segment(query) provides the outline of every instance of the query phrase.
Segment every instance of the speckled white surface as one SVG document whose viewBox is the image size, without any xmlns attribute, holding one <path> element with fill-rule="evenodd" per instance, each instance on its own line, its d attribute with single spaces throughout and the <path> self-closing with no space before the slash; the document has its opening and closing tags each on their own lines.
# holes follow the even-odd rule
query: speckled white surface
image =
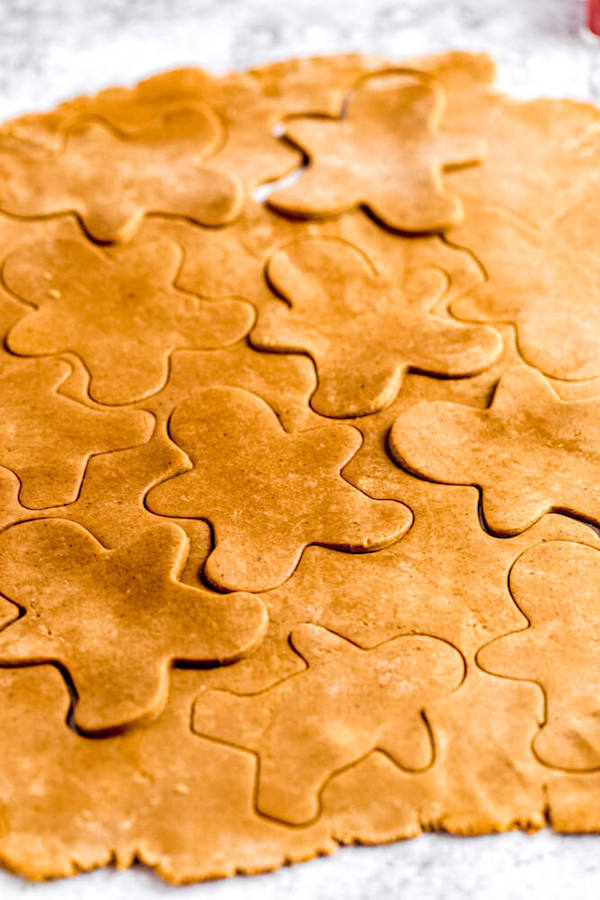
<svg viewBox="0 0 600 900">
<path fill-rule="evenodd" d="M 585 41 L 580 33 L 584 15 L 582 0 L 0 0 L 0 118 L 50 106 L 67 97 L 114 84 L 124 84 L 175 65 L 196 64 L 219 72 L 288 56 L 356 50 L 376 51 L 396 57 L 448 48 L 491 50 L 499 62 L 501 87 L 521 97 L 548 95 L 600 99 L 600 42 Z M 175 900 L 434 900 L 512 900 L 566 898 L 597 900 L 600 896 L 600 836 L 561 837 L 546 831 L 532 837 L 518 833 L 470 839 L 433 835 L 386 847 L 341 849 L 337 855 L 267 875 L 172 889 L 143 869 L 120 873 L 104 870 L 65 881 L 33 886 L 0 871 L 0 900 Z"/>
<path fill-rule="evenodd" d="M 600 101 L 600 49 L 597 43 L 587 43 L 580 38 L 586 0 L 0 0 L 0 116 L 4 117 L 50 106 L 75 94 L 134 81 L 144 75 L 178 65 L 197 64 L 218 72 L 290 56 L 366 49 L 399 57 L 449 48 L 490 50 L 500 62 L 502 87 L 522 97 L 543 93 L 555 96 L 594 97 Z"/>
</svg>

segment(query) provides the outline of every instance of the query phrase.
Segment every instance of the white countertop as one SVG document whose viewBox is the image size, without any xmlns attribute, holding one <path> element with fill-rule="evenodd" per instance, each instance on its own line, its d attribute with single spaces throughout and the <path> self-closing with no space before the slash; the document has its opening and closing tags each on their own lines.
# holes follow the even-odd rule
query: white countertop
<svg viewBox="0 0 600 900">
<path fill-rule="evenodd" d="M 359 50 L 380 52 L 397 58 L 449 48 L 492 51 L 499 63 L 501 87 L 520 97 L 542 95 L 600 99 L 600 41 L 584 41 L 579 33 L 584 16 L 583 0 L 205 0 L 0 0 L 0 119 L 52 106 L 59 100 L 114 84 L 126 84 L 157 71 L 190 63 L 218 72 L 291 56 Z M 437 834 L 386 847 L 341 849 L 334 857 L 283 869 L 273 874 L 172 889 L 143 868 L 122 873 L 104 870 L 65 881 L 33 886 L 0 871 L 0 897 L 5 900 L 133 900 L 140 898 L 177 898 L 183 900 L 372 900 L 470 900 L 523 900 L 537 895 L 542 900 L 571 897 L 583 900 L 600 898 L 600 836 L 559 837 L 546 831 L 534 836 L 516 833 L 478 838 L 454 838 Z"/>
</svg>

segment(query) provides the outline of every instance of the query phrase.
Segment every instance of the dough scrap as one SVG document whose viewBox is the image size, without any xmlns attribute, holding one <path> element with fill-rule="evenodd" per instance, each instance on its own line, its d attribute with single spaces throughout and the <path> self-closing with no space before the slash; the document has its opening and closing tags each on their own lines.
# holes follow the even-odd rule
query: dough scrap
<svg viewBox="0 0 600 900">
<path fill-rule="evenodd" d="M 57 358 L 22 360 L 1 351 L 0 360 L 0 464 L 14 472 L 21 482 L 19 499 L 24 508 L 37 509 L 75 502 L 77 498 L 88 462 L 93 455 L 146 442 L 153 432 L 154 420 L 148 412 L 133 410 L 108 410 L 75 400 L 61 392 L 61 387 L 73 370 L 68 361 Z"/>
<path fill-rule="evenodd" d="M 542 712 L 539 691 L 534 685 L 494 678 L 473 667 L 459 690 L 428 706 L 427 713 L 436 742 L 436 763 L 423 773 L 405 773 L 384 755 L 376 752 L 332 778 L 322 793 L 323 816 L 341 843 L 351 843 L 357 833 L 366 844 L 384 843 L 402 836 L 411 838 L 433 830 L 459 835 L 486 834 L 518 828 L 534 832 L 545 826 L 545 797 L 538 764 L 532 754 L 530 744 Z"/>
<path fill-rule="evenodd" d="M 323 425 L 322 420 L 313 413 L 309 406 L 309 400 L 316 387 L 316 380 L 314 368 L 308 358 L 298 355 L 257 353 L 244 341 L 223 349 L 206 351 L 192 350 L 175 350 L 170 358 L 169 380 L 158 393 L 139 403 L 139 407 L 152 410 L 161 421 L 166 421 L 179 404 L 189 399 L 191 385 L 194 393 L 209 387 L 223 386 L 234 387 L 258 395 L 271 406 L 286 429 L 292 431 L 304 426 Z"/>
<path fill-rule="evenodd" d="M 582 200 L 591 188 L 598 185 L 598 154 L 600 150 L 600 110 L 591 104 L 569 100 L 539 99 L 523 102 L 499 93 L 484 83 L 462 91 L 462 101 L 453 105 L 452 127 L 457 133 L 472 132 L 486 141 L 487 153 L 480 165 L 447 171 L 444 183 L 466 203 L 495 208 L 501 207 L 533 225 L 550 224 Z M 446 233 L 453 240 L 453 228 Z"/>
</svg>

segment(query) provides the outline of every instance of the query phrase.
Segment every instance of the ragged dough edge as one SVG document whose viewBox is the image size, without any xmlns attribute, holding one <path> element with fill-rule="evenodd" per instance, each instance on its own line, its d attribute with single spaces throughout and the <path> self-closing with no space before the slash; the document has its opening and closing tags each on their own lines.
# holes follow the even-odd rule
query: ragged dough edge
<svg viewBox="0 0 600 900">
<path fill-rule="evenodd" d="M 210 79 L 214 77 L 217 82 L 225 82 L 228 78 L 245 76 L 255 82 L 256 86 L 269 86 L 269 79 L 278 80 L 304 69 L 308 75 L 311 68 L 317 68 L 326 64 L 333 71 L 339 70 L 341 90 L 352 85 L 348 83 L 348 72 L 344 72 L 345 67 L 356 67 L 351 82 L 367 74 L 401 64 L 405 66 L 428 72 L 434 75 L 450 63 L 451 67 L 470 68 L 477 72 L 479 82 L 491 86 L 496 78 L 496 68 L 492 57 L 485 53 L 474 53 L 452 50 L 447 52 L 407 58 L 398 61 L 376 54 L 353 52 L 331 55 L 319 54 L 268 63 L 243 70 L 231 70 L 219 76 L 203 68 L 192 66 L 161 70 L 127 85 L 120 84 L 104 88 L 94 93 L 77 95 L 44 112 L 33 112 L 14 117 L 0 124 L 0 136 L 7 135 L 21 136 L 20 129 L 29 126 L 46 126 L 51 134 L 53 130 L 60 131 L 64 120 L 76 117 L 87 112 L 88 104 L 104 99 L 135 100 L 135 93 L 140 86 L 155 78 L 169 74 L 181 73 L 182 78 L 189 73 L 199 74 Z"/>
<path fill-rule="evenodd" d="M 555 828 L 550 805 L 543 802 L 530 818 L 509 817 L 492 825 L 486 816 L 451 822 L 444 811 L 434 818 L 422 818 L 416 808 L 413 818 L 386 836 L 362 834 L 352 831 L 332 829 L 327 836 L 316 841 L 310 850 L 302 849 L 285 852 L 253 851 L 254 862 L 229 860 L 225 863 L 199 862 L 197 857 L 188 854 L 178 857 L 151 849 L 147 841 L 141 840 L 113 848 L 78 849 L 61 841 L 41 841 L 32 834 L 21 834 L 14 848 L 0 847 L 0 865 L 9 872 L 35 883 L 65 878 L 107 867 L 123 870 L 136 866 L 146 867 L 166 882 L 175 886 L 228 878 L 237 875 L 257 875 L 275 871 L 281 867 L 335 854 L 338 849 L 349 846 L 389 845 L 430 833 L 436 833 L 460 836 L 476 836 L 520 830 L 529 833 L 535 833 L 547 826 L 559 833 L 570 833 L 568 823 L 561 822 L 561 827 Z M 600 833 L 600 819 L 585 830 Z"/>
<path fill-rule="evenodd" d="M 218 76 L 205 69 L 193 66 L 162 70 L 126 86 L 121 85 L 105 88 L 95 93 L 78 95 L 45 112 L 33 112 L 12 118 L 0 124 L 0 136 L 13 136 L 46 146 L 53 144 L 53 137 L 61 131 L 65 122 L 88 112 L 88 106 L 98 100 L 111 99 L 120 100 L 129 99 L 133 101 L 138 87 L 157 77 L 180 72 L 182 79 L 189 73 L 204 76 L 209 80 L 214 78 L 216 83 L 235 77 L 248 79 L 258 87 L 269 88 L 269 79 L 275 81 L 297 72 L 329 64 L 333 71 L 339 70 L 341 91 L 348 90 L 362 77 L 380 70 L 401 66 L 424 72 L 443 80 L 444 71 L 455 69 L 464 73 L 467 85 L 519 105 L 526 105 L 532 102 L 551 102 L 566 108 L 586 110 L 598 117 L 598 130 L 600 130 L 600 113 L 595 103 L 565 98 L 540 97 L 533 101 L 515 99 L 495 86 L 497 72 L 494 59 L 487 52 L 449 51 L 394 60 L 377 54 L 352 52 L 333 55 L 313 55 L 268 63 L 245 70 L 232 70 Z M 27 133 L 27 127 L 46 129 L 49 140 L 38 139 Z M 352 76 L 343 68 L 352 66 L 356 69 Z"/>
<path fill-rule="evenodd" d="M 49 848 L 46 842 L 41 843 L 32 833 L 20 836 L 19 842 L 27 846 L 25 855 L 17 850 L 0 850 L 0 866 L 10 873 L 36 883 L 67 878 L 109 867 L 119 870 L 125 870 L 140 865 L 152 871 L 164 881 L 175 886 L 228 878 L 237 875 L 255 875 L 275 871 L 284 866 L 308 861 L 316 857 L 332 855 L 342 844 L 333 837 L 327 838 L 310 850 L 282 853 L 278 851 L 263 854 L 267 858 L 260 859 L 261 854 L 255 852 L 258 862 L 236 863 L 233 859 L 222 865 L 210 863 L 199 869 L 197 857 L 190 854 L 177 858 L 180 862 L 175 866 L 173 855 L 163 855 L 149 848 L 144 841 L 121 846 L 117 849 L 101 848 L 91 851 L 77 851 L 72 845 L 56 840 Z M 32 866 L 29 860 L 35 860 Z"/>
</svg>

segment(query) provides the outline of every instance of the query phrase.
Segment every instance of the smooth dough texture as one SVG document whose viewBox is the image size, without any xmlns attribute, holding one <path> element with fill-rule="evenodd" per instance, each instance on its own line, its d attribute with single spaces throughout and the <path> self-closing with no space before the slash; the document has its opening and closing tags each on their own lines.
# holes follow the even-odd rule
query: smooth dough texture
<svg viewBox="0 0 600 900">
<path fill-rule="evenodd" d="M 400 463 L 428 478 L 455 484 L 473 484 L 481 489 L 482 511 L 488 527 L 498 534 L 512 534 L 524 530 L 545 513 L 554 510 L 563 510 L 600 525 L 600 494 L 597 487 L 600 464 L 600 397 L 568 402 L 561 400 L 540 373 L 524 367 L 514 367 L 501 376 L 488 409 L 480 410 L 459 404 L 437 402 L 416 404 L 395 420 L 389 439 L 390 450 Z"/>
<path fill-rule="evenodd" d="M 0 864 L 31 879 L 67 876 L 102 865 L 144 863 L 173 884 L 264 870 L 334 852 L 340 844 L 391 841 L 438 829 L 461 835 L 552 826 L 563 831 L 600 831 L 599 637 L 600 529 L 599 109 L 571 101 L 515 101 L 494 91 L 494 65 L 487 56 L 457 52 L 401 61 L 360 54 L 286 61 L 219 77 L 190 67 L 65 102 L 51 112 L 26 115 L 0 128 Z M 298 179 L 283 189 L 275 182 L 296 169 Z"/>
<path fill-rule="evenodd" d="M 440 230 L 460 220 L 462 213 L 460 201 L 443 190 L 441 179 L 442 169 L 479 162 L 485 155 L 484 140 L 472 136 L 440 132 L 438 128 L 445 104 L 445 93 L 440 84 L 415 71 L 397 72 L 391 69 L 388 73 L 376 74 L 359 82 L 346 100 L 342 113 L 338 119 L 310 119 L 296 118 L 286 126 L 285 136 L 309 156 L 309 169 L 296 184 L 274 192 L 270 201 L 275 208 L 300 215 L 333 215 L 362 204 L 384 224 L 399 231 L 423 232 Z M 374 155 L 378 158 L 376 167 L 371 163 Z"/>
</svg>

